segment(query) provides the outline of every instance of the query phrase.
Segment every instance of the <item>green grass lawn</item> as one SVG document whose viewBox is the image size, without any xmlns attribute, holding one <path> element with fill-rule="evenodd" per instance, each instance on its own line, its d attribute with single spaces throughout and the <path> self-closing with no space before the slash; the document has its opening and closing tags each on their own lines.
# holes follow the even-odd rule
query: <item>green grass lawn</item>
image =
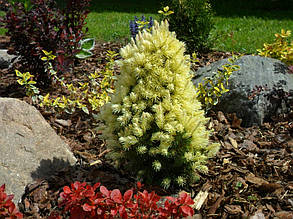
<svg viewBox="0 0 293 219">
<path fill-rule="evenodd" d="M 212 4 L 215 11 L 215 27 L 211 32 L 210 38 L 213 43 L 213 49 L 221 51 L 232 51 L 246 53 L 255 53 L 256 49 L 261 48 L 264 42 L 271 43 L 274 39 L 274 34 L 281 31 L 281 29 L 289 29 L 293 31 L 293 14 L 289 7 L 293 4 L 293 0 L 257 0 L 212 0 Z M 134 15 L 139 17 L 143 14 L 148 18 L 151 16 L 156 19 L 160 18 L 157 13 L 160 8 L 160 1 L 154 0 L 145 1 L 127 0 L 110 0 L 106 1 L 102 0 L 92 0 L 91 12 L 88 16 L 87 21 L 87 26 L 89 29 L 89 36 L 93 37 L 98 41 L 119 41 L 124 43 L 128 42 L 130 38 L 129 29 L 129 21 L 134 19 Z M 4 30 L 0 28 L 0 34 L 4 34 Z"/>
<path fill-rule="evenodd" d="M 124 12 L 110 11 L 106 11 L 102 13 L 97 12 L 93 12 L 88 15 L 87 21 L 87 25 L 89 29 L 89 35 L 94 38 L 98 41 L 117 41 L 128 42 L 130 38 L 129 21 L 134 19 L 134 16 L 141 17 L 142 14 L 148 18 L 151 16 L 156 19 L 158 18 L 158 15 L 150 13 L 144 13 L 136 12 L 130 13 Z"/>
<path fill-rule="evenodd" d="M 233 17 L 220 17 L 218 16 L 215 18 L 216 22 L 215 28 L 211 32 L 211 37 L 213 44 L 213 49 L 223 51 L 235 51 L 245 53 L 255 53 L 257 48 L 261 48 L 265 42 L 269 43 L 274 41 L 274 34 L 281 32 L 282 28 L 286 30 L 293 30 L 293 19 L 289 20 L 265 19 L 253 16 Z M 293 40 L 292 36 L 291 39 Z"/>
<path fill-rule="evenodd" d="M 262 48 L 263 44 L 273 42 L 275 33 L 281 32 L 281 29 L 289 30 L 293 30 L 293 0 L 218 0 L 212 0 L 216 16 L 215 17 L 215 27 L 211 32 L 211 38 L 214 43 L 214 49 L 224 51 L 234 51 L 246 53 L 255 53 L 257 48 Z M 293 40 L 292 35 L 290 40 Z"/>
<path fill-rule="evenodd" d="M 5 29 L 1 28 L 0 29 L 0 35 L 4 35 L 6 31 Z M 0 16 L 4 16 L 6 14 L 2 11 L 0 11 Z"/>
</svg>

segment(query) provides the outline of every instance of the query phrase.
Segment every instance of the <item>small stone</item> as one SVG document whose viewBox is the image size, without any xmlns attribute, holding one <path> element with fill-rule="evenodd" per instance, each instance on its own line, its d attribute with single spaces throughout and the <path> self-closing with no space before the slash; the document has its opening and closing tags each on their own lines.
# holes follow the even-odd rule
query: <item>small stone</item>
<svg viewBox="0 0 293 219">
<path fill-rule="evenodd" d="M 16 56 L 12 55 L 10 55 L 8 54 L 6 49 L 0 49 L 0 69 L 3 69 L 11 67 L 11 66 L 15 60 L 16 58 Z"/>
</svg>

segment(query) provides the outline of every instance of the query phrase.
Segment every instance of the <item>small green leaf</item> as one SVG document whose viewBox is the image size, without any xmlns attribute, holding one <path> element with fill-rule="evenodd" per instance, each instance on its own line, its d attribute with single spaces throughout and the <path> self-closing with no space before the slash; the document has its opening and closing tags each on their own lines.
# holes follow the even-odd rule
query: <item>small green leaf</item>
<svg viewBox="0 0 293 219">
<path fill-rule="evenodd" d="M 16 74 L 18 77 L 22 77 L 23 75 L 20 71 L 16 70 L 15 69 Z"/>
<path fill-rule="evenodd" d="M 52 51 L 48 52 L 46 50 L 42 50 L 42 52 L 46 55 L 44 56 L 48 56 L 52 54 Z"/>
<path fill-rule="evenodd" d="M 94 49 L 95 43 L 95 42 L 94 38 L 86 38 L 88 39 L 81 40 L 81 49 L 84 50 L 90 50 Z"/>
<path fill-rule="evenodd" d="M 28 84 L 36 84 L 38 82 L 34 81 L 29 81 Z"/>
<path fill-rule="evenodd" d="M 20 79 L 17 80 L 17 81 L 20 85 L 24 85 L 23 81 Z"/>
<path fill-rule="evenodd" d="M 85 106 L 83 106 L 82 109 L 82 111 L 86 113 L 87 114 L 89 114 L 88 108 Z"/>
<path fill-rule="evenodd" d="M 84 59 L 89 57 L 93 55 L 93 53 L 89 51 L 83 50 L 82 50 L 77 54 L 75 56 L 80 59 Z"/>
</svg>

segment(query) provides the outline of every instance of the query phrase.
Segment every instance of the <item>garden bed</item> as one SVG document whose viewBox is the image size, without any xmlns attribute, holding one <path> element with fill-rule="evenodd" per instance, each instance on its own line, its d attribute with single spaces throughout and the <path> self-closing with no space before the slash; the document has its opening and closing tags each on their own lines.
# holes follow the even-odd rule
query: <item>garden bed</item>
<svg viewBox="0 0 293 219">
<path fill-rule="evenodd" d="M 200 179 L 196 184 L 186 186 L 185 190 L 191 193 L 193 199 L 201 191 L 208 194 L 200 209 L 196 211 L 197 216 L 202 216 L 208 218 L 233 218 L 256 215 L 260 218 L 262 214 L 267 218 L 276 216 L 280 218 L 293 218 L 293 163 L 292 159 L 293 149 L 293 113 L 274 118 L 260 127 L 243 128 L 238 118 L 234 115 L 225 115 L 220 112 L 210 112 L 211 122 L 207 125 L 215 130 L 213 139 L 221 143 L 221 148 L 216 157 L 208 161 L 209 172 L 201 175 Z M 63 187 L 75 181 L 84 181 L 93 184 L 99 181 L 109 189 L 117 188 L 124 192 L 131 187 L 135 186 L 136 180 L 127 172 L 115 169 L 105 157 L 108 152 L 104 142 L 98 138 L 99 133 L 95 133 L 96 121 L 81 111 L 71 115 L 65 114 L 56 115 L 52 113 L 46 113 L 39 107 L 40 111 L 49 123 L 69 146 L 79 161 L 76 166 L 65 169 L 46 179 L 38 180 L 27 186 L 26 194 L 23 198 L 20 208 L 26 218 L 47 218 L 50 212 L 54 210 L 58 211 L 57 202 L 59 194 Z M 118 52 L 122 45 L 117 43 L 96 43 L 93 57 L 77 62 L 73 74 L 65 76 L 65 81 L 78 81 L 83 80 L 84 76 L 96 70 L 103 69 L 107 50 L 113 50 Z M 0 93 L 2 97 L 15 97 L 31 103 L 17 82 L 13 71 L 2 70 L 0 74 L 1 79 L 0 86 Z M 199 67 L 227 57 L 232 54 L 223 52 L 213 52 L 199 56 L 201 65 L 193 66 L 193 71 Z M 179 191 L 171 190 L 164 190 L 160 188 L 146 185 L 148 191 L 154 190 L 161 195 L 169 195 Z M 7 38 L 0 37 L 0 48 L 5 48 L 9 42 Z M 55 87 L 48 91 L 54 96 L 59 94 L 60 90 Z M 119 74 L 119 70 L 115 69 L 116 74 Z"/>
</svg>

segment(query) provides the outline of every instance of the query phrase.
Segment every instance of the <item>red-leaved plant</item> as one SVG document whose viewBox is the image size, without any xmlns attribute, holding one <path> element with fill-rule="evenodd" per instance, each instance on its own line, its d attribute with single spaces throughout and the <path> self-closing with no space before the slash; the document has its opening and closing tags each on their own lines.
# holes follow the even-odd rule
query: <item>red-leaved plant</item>
<svg viewBox="0 0 293 219">
<path fill-rule="evenodd" d="M 12 200 L 14 196 L 15 195 L 7 195 L 5 192 L 5 184 L 3 184 L 0 188 L 0 218 L 10 219 L 23 218 L 23 217 L 22 213 L 20 213 L 15 205 Z"/>
<path fill-rule="evenodd" d="M 50 76 L 46 70 L 46 66 L 41 59 L 44 55 L 42 50 L 51 51 L 57 58 L 53 61 L 53 66 L 60 74 L 66 72 L 74 62 L 74 55 L 78 53 L 81 39 L 84 37 L 87 31 L 84 27 L 86 23 L 85 19 L 87 17 L 90 0 L 62 0 L 66 5 L 65 9 L 60 10 L 55 0 L 30 0 L 32 7 L 28 10 L 24 1 L 7 2 L 6 16 L 0 17 L 0 27 L 7 29 L 6 35 L 10 37 L 10 44 L 9 53 L 20 56 L 19 61 L 24 69 L 21 71 L 28 71 L 35 76 L 35 80 L 42 86 L 49 87 L 51 84 Z"/>
<path fill-rule="evenodd" d="M 69 186 L 65 186 L 62 193 L 60 195 L 60 200 L 59 207 L 64 207 L 64 212 L 69 212 L 70 219 L 77 219 L 84 218 L 82 219 L 105 218 L 120 218 L 125 219 L 130 218 L 139 219 L 154 218 L 152 219 L 175 218 L 180 218 L 194 215 L 194 211 L 190 205 L 194 204 L 194 203 L 190 196 L 186 193 L 181 193 L 177 198 L 171 197 L 166 197 L 163 206 L 158 207 L 158 203 L 161 198 L 153 191 L 150 193 L 145 190 L 142 192 L 140 191 L 142 186 L 140 182 L 137 183 L 137 187 L 138 191 L 134 195 L 134 188 L 130 189 L 122 195 L 119 189 L 109 190 L 98 182 L 93 186 L 88 185 L 85 183 L 76 182 L 71 185 L 71 189 Z M 55 213 L 49 217 L 50 219 L 61 218 L 60 216 Z M 99 187 L 99 191 L 95 191 L 98 189 Z"/>
</svg>

